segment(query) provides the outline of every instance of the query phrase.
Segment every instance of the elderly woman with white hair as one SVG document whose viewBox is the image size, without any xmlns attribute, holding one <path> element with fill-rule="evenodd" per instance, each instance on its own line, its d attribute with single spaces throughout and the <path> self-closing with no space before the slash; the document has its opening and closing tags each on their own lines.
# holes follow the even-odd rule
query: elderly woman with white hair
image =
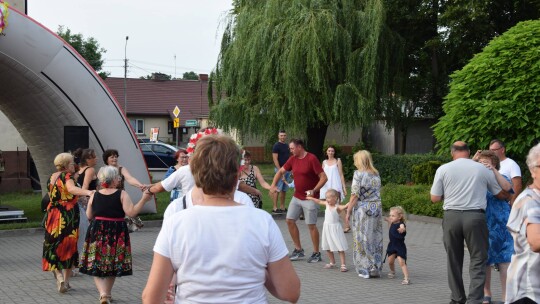
<svg viewBox="0 0 540 304">
<path fill-rule="evenodd" d="M 86 214 L 92 221 L 87 232 L 82 254 L 80 272 L 93 276 L 97 288 L 100 294 L 100 304 L 110 303 L 112 288 L 116 277 L 132 275 L 132 261 L 130 239 L 127 225 L 124 220 L 124 216 L 134 217 L 140 212 L 146 202 L 151 198 L 150 194 L 144 193 L 138 203 L 134 204 L 126 191 L 117 188 L 122 180 L 118 169 L 113 166 L 105 166 L 100 169 L 97 176 L 101 187 L 89 200 Z"/>
<path fill-rule="evenodd" d="M 517 303 L 521 304 L 536 303 L 540 303 L 540 187 L 540 144 L 536 144 L 529 152 L 527 156 L 526 162 L 532 178 L 532 184 L 519 195 L 514 202 L 510 215 L 507 226 L 514 240 L 514 252 L 507 273 L 507 284 L 506 303 Z"/>
</svg>

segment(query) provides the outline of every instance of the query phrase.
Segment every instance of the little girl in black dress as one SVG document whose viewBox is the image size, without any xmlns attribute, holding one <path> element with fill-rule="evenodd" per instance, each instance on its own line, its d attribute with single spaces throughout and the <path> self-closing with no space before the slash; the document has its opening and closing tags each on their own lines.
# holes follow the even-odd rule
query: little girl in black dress
<svg viewBox="0 0 540 304">
<path fill-rule="evenodd" d="M 407 249 L 405 244 L 406 228 L 405 223 L 406 219 L 404 210 L 401 206 L 391 207 L 389 217 L 385 218 L 389 224 L 389 237 L 390 241 L 387 248 L 387 254 L 390 271 L 388 274 L 388 278 L 395 278 L 395 269 L 394 264 L 396 257 L 402 269 L 404 278 L 400 284 L 406 285 L 410 285 L 408 270 L 406 262 L 407 256 Z"/>
</svg>

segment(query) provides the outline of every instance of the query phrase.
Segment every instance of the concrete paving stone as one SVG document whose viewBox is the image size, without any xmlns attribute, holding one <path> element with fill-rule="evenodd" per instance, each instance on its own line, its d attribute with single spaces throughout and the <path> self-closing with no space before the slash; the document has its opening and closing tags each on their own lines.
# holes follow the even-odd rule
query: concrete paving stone
<svg viewBox="0 0 540 304">
<path fill-rule="evenodd" d="M 337 269 L 329 270 L 321 268 L 329 260 L 323 251 L 323 262 L 310 264 L 306 263 L 305 259 L 292 262 L 301 280 L 301 297 L 298 303 L 448 303 L 450 292 L 447 285 L 446 256 L 442 242 L 442 232 L 440 220 L 422 217 L 412 217 L 407 224 L 408 265 L 410 274 L 411 285 L 405 286 L 401 285 L 402 274 L 399 266 L 396 262 L 396 279 L 387 279 L 388 265 L 384 265 L 382 277 L 374 279 L 364 279 L 357 276 L 352 263 L 352 248 L 347 251 L 347 265 L 350 272 L 342 273 Z M 43 230 L 35 229 L 30 231 L 4 232 L 0 233 L 0 304 L 37 303 L 41 304 L 58 303 L 96 303 L 99 296 L 92 277 L 81 275 L 72 279 L 71 284 L 72 288 L 67 294 L 59 294 L 56 290 L 56 285 L 51 273 L 41 271 L 41 259 L 43 236 Z M 160 228 L 159 224 L 149 223 L 141 231 L 131 234 L 134 275 L 116 279 L 113 291 L 114 303 L 140 303 L 142 291 L 146 283 L 153 256 L 152 248 Z M 302 244 L 308 256 L 313 251 L 307 228 L 303 221 L 298 221 Z M 294 248 L 285 222 L 282 218 L 277 218 L 276 222 L 281 230 L 288 248 Z M 494 301 L 500 301 L 500 286 L 498 273 L 494 272 L 492 285 Z M 468 271 L 468 256 L 466 256 L 464 266 L 464 282 L 467 291 L 469 282 Z M 269 303 L 284 303 L 268 295 Z M 385 227 L 385 248 L 388 241 L 387 227 Z M 352 233 L 347 233 L 347 239 L 352 245 Z M 319 218 L 318 227 L 322 230 L 323 218 Z"/>
</svg>

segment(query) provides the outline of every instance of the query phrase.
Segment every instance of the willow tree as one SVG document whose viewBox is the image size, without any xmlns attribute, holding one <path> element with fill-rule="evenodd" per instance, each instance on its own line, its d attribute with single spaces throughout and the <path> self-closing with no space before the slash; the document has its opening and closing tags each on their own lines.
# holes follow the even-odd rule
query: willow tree
<svg viewBox="0 0 540 304">
<path fill-rule="evenodd" d="M 284 128 L 290 133 L 307 135 L 308 149 L 317 154 L 321 153 L 328 125 L 339 124 L 346 134 L 354 128 L 368 125 L 374 117 L 376 95 L 382 92 L 378 87 L 384 77 L 384 60 L 379 59 L 379 51 L 386 47 L 383 37 L 385 30 L 383 0 L 298 0 L 284 1 L 278 0 L 258 1 L 236 0 L 227 20 L 217 65 L 211 77 L 218 98 L 213 99 L 210 91 L 211 107 L 210 118 L 218 126 L 227 130 L 234 129 L 241 133 L 264 138 L 275 135 L 278 129 Z"/>
</svg>

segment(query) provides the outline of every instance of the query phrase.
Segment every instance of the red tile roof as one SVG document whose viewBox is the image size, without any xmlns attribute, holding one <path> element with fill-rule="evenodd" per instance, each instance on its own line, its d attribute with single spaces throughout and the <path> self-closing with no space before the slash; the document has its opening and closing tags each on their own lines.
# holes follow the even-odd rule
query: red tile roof
<svg viewBox="0 0 540 304">
<path fill-rule="evenodd" d="M 127 111 L 129 115 L 148 115 L 163 116 L 161 115 L 173 116 L 172 112 L 177 105 L 181 111 L 179 116 L 181 121 L 203 118 L 207 118 L 209 111 L 208 100 L 207 95 L 208 81 L 192 80 L 174 80 L 162 81 L 128 78 L 126 82 L 127 92 Z M 124 78 L 108 77 L 105 82 L 118 102 L 122 109 L 124 106 Z"/>
</svg>

